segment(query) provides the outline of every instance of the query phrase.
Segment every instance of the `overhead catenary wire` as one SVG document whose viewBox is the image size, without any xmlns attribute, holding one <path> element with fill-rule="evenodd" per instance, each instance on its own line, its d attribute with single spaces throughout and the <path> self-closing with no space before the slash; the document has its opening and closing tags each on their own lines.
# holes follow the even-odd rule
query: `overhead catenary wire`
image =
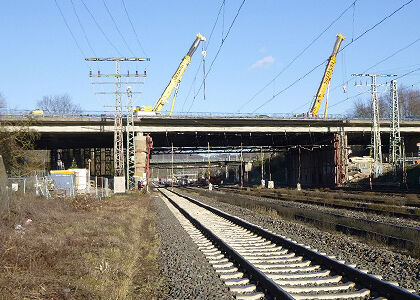
<svg viewBox="0 0 420 300">
<path fill-rule="evenodd" d="M 77 19 L 79 25 L 86 41 L 88 46 L 95 57 L 97 57 L 96 53 L 93 48 L 90 42 L 85 29 L 80 19 L 75 6 L 73 0 L 70 0 L 73 10 L 74 13 Z M 85 57 L 86 59 L 86 56 Z"/>
<path fill-rule="evenodd" d="M 104 37 L 111 46 L 117 53 L 120 56 L 122 56 L 121 53 L 111 40 L 109 38 L 100 25 L 97 21 L 93 14 L 84 1 L 85 0 L 81 0 L 81 1 L 85 8 L 88 12 L 91 17 L 98 28 Z"/>
<path fill-rule="evenodd" d="M 386 61 L 403 51 L 409 48 L 415 44 L 420 41 L 420 37 L 415 40 L 411 42 L 405 46 L 401 48 L 400 48 L 391 54 L 373 65 L 369 67 L 360 73 L 365 73 L 382 63 Z M 354 77 L 352 78 L 347 80 L 344 84 L 347 84 L 357 79 Z M 331 91 L 337 90 L 336 89 L 342 86 L 340 85 L 338 85 L 331 89 Z"/>
<path fill-rule="evenodd" d="M 237 112 L 239 112 L 251 102 L 267 88 L 274 81 L 281 75 L 300 57 L 318 40 L 322 37 L 324 33 L 334 25 L 337 21 L 341 19 L 343 15 L 353 7 L 353 5 L 359 0 L 354 0 L 353 3 L 344 10 L 326 27 L 303 49 L 282 69 L 279 73 L 259 90 L 245 103 L 239 108 Z"/>
<path fill-rule="evenodd" d="M 83 60 L 89 68 L 90 69 L 92 69 L 89 63 L 84 60 L 85 57 L 86 59 L 86 56 L 83 50 L 79 44 L 76 38 L 67 21 L 57 1 L 58 0 L 54 0 L 55 3 L 64 22 L 67 28 L 71 35 L 74 42 L 81 54 L 83 58 Z"/>
<path fill-rule="evenodd" d="M 243 0 L 241 4 L 238 9 L 236 14 L 228 29 L 226 34 L 222 40 L 216 53 L 216 54 L 211 63 L 209 69 L 206 73 L 205 77 L 204 77 L 202 82 L 189 108 L 188 112 L 190 111 L 194 103 L 194 100 L 195 98 L 201 90 L 201 89 L 203 86 L 204 82 L 211 71 L 214 64 L 216 60 L 219 55 L 224 43 L 229 35 L 234 24 L 242 8 L 246 1 L 247 0 Z"/>
<path fill-rule="evenodd" d="M 219 8 L 218 13 L 216 17 L 216 19 L 213 25 L 209 36 L 205 44 L 205 49 L 203 50 L 207 51 L 208 48 L 212 39 L 214 31 L 219 19 L 219 18 L 223 8 L 224 11 L 224 8 L 226 0 L 222 0 L 222 2 Z M 183 111 L 185 105 L 191 93 L 193 86 L 194 85 L 199 71 L 202 65 L 203 61 L 201 60 L 192 81 L 187 95 L 183 103 L 181 111 L 182 110 Z M 195 95 L 195 91 L 193 94 Z"/>
<path fill-rule="evenodd" d="M 135 35 L 137 43 L 138 43 L 139 47 L 143 53 L 146 57 L 148 56 L 141 42 L 138 34 L 128 13 L 128 11 L 126 7 L 125 2 L 126 1 L 122 0 L 122 2 L 127 18 L 128 19 L 132 29 Z"/>
<path fill-rule="evenodd" d="M 116 30 L 120 36 L 123 42 L 129 51 L 133 56 L 134 57 L 136 56 L 129 45 L 124 37 L 124 36 L 120 30 L 112 14 L 107 5 L 105 0 L 102 0 L 103 3 L 106 9 L 106 10 L 112 21 Z"/>
<path fill-rule="evenodd" d="M 343 51 L 348 47 L 358 40 L 371 31 L 386 20 L 397 13 L 398 12 L 403 8 L 414 1 L 415 0 L 409 0 L 379 21 L 359 35 L 353 40 L 340 49 L 337 53 L 339 53 Z M 255 112 L 272 101 L 281 94 L 309 75 L 321 66 L 326 62 L 329 60 L 327 59 L 321 63 L 312 68 L 312 69 L 280 91 L 266 101 L 251 112 L 253 113 Z"/>
<path fill-rule="evenodd" d="M 395 78 L 395 80 L 402 78 L 415 72 L 420 71 L 420 67 L 418 68 L 417 68 L 406 73 Z"/>
</svg>

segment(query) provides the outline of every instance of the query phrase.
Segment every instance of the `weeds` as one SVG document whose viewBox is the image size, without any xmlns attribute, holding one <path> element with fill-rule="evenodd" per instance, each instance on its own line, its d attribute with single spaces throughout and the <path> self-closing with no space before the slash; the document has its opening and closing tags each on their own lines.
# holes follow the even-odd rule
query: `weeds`
<svg viewBox="0 0 420 300">
<path fill-rule="evenodd" d="M 155 254 L 159 246 L 154 230 L 154 216 L 150 211 L 148 195 L 143 197 L 138 201 L 139 195 L 131 194 L 101 201 L 86 197 L 78 197 L 71 199 L 42 199 L 34 196 L 14 199 L 10 207 L 10 213 L 2 216 L 0 224 L 0 284 L 0 294 L 7 299 L 124 299 L 130 298 L 149 299 L 155 298 L 159 283 L 156 258 Z M 16 224 L 22 224 L 22 230 L 15 230 Z M 29 226 L 24 223 L 29 218 L 33 220 Z M 141 292 L 136 290 L 141 286 Z M 143 286 L 150 286 L 146 290 Z"/>
</svg>

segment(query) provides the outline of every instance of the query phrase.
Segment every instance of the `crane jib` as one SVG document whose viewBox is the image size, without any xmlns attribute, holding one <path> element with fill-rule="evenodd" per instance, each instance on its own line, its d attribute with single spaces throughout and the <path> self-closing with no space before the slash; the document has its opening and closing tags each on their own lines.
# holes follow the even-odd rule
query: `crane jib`
<svg viewBox="0 0 420 300">
<path fill-rule="evenodd" d="M 316 95 L 315 100 L 309 113 L 310 116 L 316 117 L 318 116 L 318 112 L 320 108 L 322 100 L 323 99 L 328 86 L 330 82 L 336 61 L 336 56 L 342 41 L 346 38 L 338 33 L 336 41 L 334 45 L 332 53 L 328 60 L 328 63 L 325 69 L 324 74 Z M 326 104 L 326 110 L 327 112 L 327 102 Z M 326 112 L 325 114 L 326 117 Z"/>
</svg>

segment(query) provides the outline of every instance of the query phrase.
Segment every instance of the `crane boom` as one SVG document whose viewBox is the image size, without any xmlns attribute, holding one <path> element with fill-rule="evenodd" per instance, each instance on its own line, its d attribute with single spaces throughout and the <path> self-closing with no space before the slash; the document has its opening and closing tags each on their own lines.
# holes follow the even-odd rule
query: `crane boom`
<svg viewBox="0 0 420 300">
<path fill-rule="evenodd" d="M 191 60 L 192 56 L 198 47 L 201 41 L 205 41 L 207 39 L 199 33 L 198 33 L 194 42 L 190 48 L 188 52 L 184 57 L 181 62 L 161 96 L 155 104 L 152 111 L 160 112 L 165 104 L 166 104 L 174 89 L 178 87 L 183 75 Z M 175 94 L 169 115 L 173 114 L 172 113 L 176 94 Z"/>
<path fill-rule="evenodd" d="M 322 80 L 319 87 L 312 107 L 309 112 L 309 116 L 318 117 L 318 112 L 320 108 L 322 100 L 324 97 L 327 88 L 330 82 L 336 61 L 336 56 L 342 41 L 346 38 L 339 33 L 336 40 L 332 53 L 328 60 L 327 66 L 326 66 Z"/>
</svg>

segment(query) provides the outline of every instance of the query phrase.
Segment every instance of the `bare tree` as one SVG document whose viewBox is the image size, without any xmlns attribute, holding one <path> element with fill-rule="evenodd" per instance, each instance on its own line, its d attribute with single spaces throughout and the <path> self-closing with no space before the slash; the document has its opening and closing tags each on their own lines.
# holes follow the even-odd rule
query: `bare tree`
<svg viewBox="0 0 420 300">
<path fill-rule="evenodd" d="M 407 117 L 420 116 L 420 91 L 418 90 L 401 86 L 398 90 L 398 94 L 400 109 L 400 113 L 401 117 Z M 353 107 L 350 114 L 354 117 L 371 117 L 372 112 L 372 108 L 371 99 L 361 100 L 360 99 L 354 103 Z M 381 118 L 389 118 L 390 115 L 391 97 L 388 93 L 379 97 L 378 101 L 379 107 L 379 113 Z"/>
<path fill-rule="evenodd" d="M 353 109 L 351 115 L 354 117 L 367 118 L 371 116 L 371 107 L 370 103 L 364 100 L 362 100 L 358 99 L 355 103 L 354 101 Z"/>
<path fill-rule="evenodd" d="M 402 86 L 399 90 L 399 99 L 401 114 L 404 117 L 420 116 L 420 91 L 415 89 L 409 88 Z"/>
<path fill-rule="evenodd" d="M 41 101 L 40 99 L 37 103 L 38 108 L 43 110 L 45 112 L 51 114 L 56 114 L 60 115 L 67 114 L 81 114 L 82 110 L 79 104 L 74 104 L 68 94 L 64 94 L 60 95 L 44 96 Z"/>
</svg>

